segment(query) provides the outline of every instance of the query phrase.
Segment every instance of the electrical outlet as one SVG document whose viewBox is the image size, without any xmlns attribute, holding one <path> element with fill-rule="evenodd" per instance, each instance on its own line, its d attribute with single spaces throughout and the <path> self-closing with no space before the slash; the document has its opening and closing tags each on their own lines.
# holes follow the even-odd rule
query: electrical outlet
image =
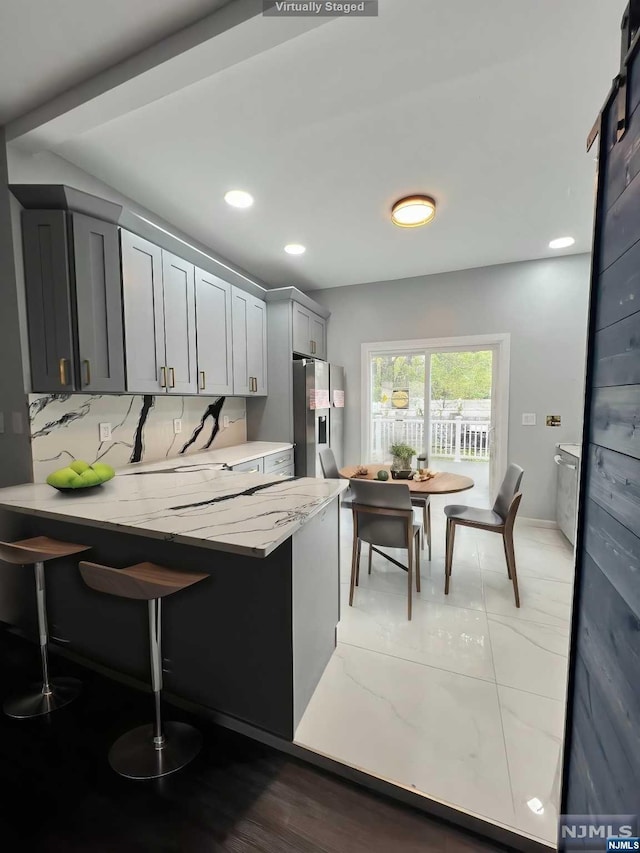
<svg viewBox="0 0 640 853">
<path fill-rule="evenodd" d="M 229 426 L 229 417 L 225 415 L 224 417 L 223 415 L 223 428 L 228 428 Z"/>
<path fill-rule="evenodd" d="M 104 442 L 111 441 L 112 437 L 112 427 L 111 423 L 99 423 L 99 434 L 100 442 Z"/>
<path fill-rule="evenodd" d="M 173 419 L 173 424 L 174 434 L 178 434 L 182 432 L 182 423 L 181 419 L 177 418 Z"/>
<path fill-rule="evenodd" d="M 531 426 L 536 425 L 536 413 L 522 413 L 522 425 Z"/>
</svg>

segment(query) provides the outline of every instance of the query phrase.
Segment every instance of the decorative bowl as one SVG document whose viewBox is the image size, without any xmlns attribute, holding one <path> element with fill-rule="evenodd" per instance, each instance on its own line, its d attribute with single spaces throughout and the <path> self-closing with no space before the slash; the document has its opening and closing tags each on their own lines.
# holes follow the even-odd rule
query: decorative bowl
<svg viewBox="0 0 640 853">
<path fill-rule="evenodd" d="M 391 469 L 391 475 L 394 480 L 407 480 L 411 478 L 412 474 L 412 469 L 405 469 L 397 470 Z"/>
</svg>

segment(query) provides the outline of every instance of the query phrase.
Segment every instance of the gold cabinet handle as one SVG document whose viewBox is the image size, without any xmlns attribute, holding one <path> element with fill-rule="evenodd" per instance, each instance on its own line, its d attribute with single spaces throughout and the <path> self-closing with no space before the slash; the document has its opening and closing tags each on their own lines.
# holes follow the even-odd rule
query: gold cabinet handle
<svg viewBox="0 0 640 853">
<path fill-rule="evenodd" d="M 86 359 L 83 361 L 85 368 L 85 385 L 91 385 L 91 373 L 90 360 Z"/>
<path fill-rule="evenodd" d="M 173 367 L 169 367 L 169 387 L 174 389 L 175 385 L 175 371 Z"/>
<path fill-rule="evenodd" d="M 206 376 L 205 371 L 201 371 L 200 373 L 201 379 L 200 390 L 205 390 L 206 384 Z"/>
<path fill-rule="evenodd" d="M 60 385 L 64 386 L 68 385 L 67 367 L 68 359 L 63 357 L 59 359 L 59 373 Z"/>
<path fill-rule="evenodd" d="M 160 369 L 160 385 L 162 388 L 166 388 L 166 368 L 167 367 L 163 366 Z"/>
</svg>

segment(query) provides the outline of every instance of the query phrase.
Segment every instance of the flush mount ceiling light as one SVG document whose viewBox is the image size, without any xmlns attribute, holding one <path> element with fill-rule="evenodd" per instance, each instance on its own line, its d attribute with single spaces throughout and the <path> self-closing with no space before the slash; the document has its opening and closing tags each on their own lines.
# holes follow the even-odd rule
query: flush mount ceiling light
<svg viewBox="0 0 640 853">
<path fill-rule="evenodd" d="M 528 806 L 533 813 L 537 815 L 543 815 L 545 810 L 542 801 L 538 798 L 535 797 L 526 802 Z"/>
<path fill-rule="evenodd" d="M 294 244 L 287 244 L 284 248 L 285 252 L 291 255 L 303 255 L 306 251 L 306 247 L 300 244 Z"/>
<path fill-rule="evenodd" d="M 436 209 L 436 203 L 434 199 L 425 195 L 415 195 L 400 199 L 392 206 L 392 219 L 393 223 L 401 227 L 416 227 L 424 225 L 428 223 L 434 218 Z"/>
<path fill-rule="evenodd" d="M 571 237 L 567 236 L 568 237 L 563 237 L 552 240 L 549 244 L 549 248 L 557 250 L 570 247 L 575 244 L 575 239 Z"/>
<path fill-rule="evenodd" d="M 237 208 L 247 208 L 252 206 L 254 202 L 253 196 L 248 192 L 241 190 L 229 190 L 224 197 L 225 201 L 230 205 Z"/>
</svg>

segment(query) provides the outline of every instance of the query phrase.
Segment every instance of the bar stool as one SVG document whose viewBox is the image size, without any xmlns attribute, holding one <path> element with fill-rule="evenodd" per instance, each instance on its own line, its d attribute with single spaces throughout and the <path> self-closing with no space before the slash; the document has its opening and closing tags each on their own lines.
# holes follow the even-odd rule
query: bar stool
<svg viewBox="0 0 640 853">
<path fill-rule="evenodd" d="M 113 744 L 109 753 L 109 763 L 118 774 L 133 779 L 148 779 L 161 777 L 180 769 L 190 762 L 201 749 L 202 737 L 199 731 L 190 725 L 179 722 L 162 722 L 161 711 L 162 669 L 161 644 L 161 599 L 207 578 L 208 574 L 177 571 L 148 562 L 144 562 L 122 569 L 81 561 L 79 566 L 82 577 L 87 586 L 97 591 L 125 598 L 148 601 L 151 673 L 155 705 L 155 722 L 138 727 L 124 734 Z"/>
<path fill-rule="evenodd" d="M 10 543 L 0 541 L 0 559 L 14 565 L 34 565 L 36 588 L 36 599 L 42 669 L 42 683 L 34 686 L 25 693 L 11 697 L 4 702 L 4 711 L 8 716 L 21 719 L 47 714 L 66 705 L 78 696 L 81 691 L 81 682 L 77 679 L 64 677 L 52 679 L 49 677 L 48 654 L 48 633 L 45 588 L 44 563 L 51 560 L 72 555 L 89 550 L 91 546 L 60 541 L 44 536 L 39 536 Z"/>
</svg>

